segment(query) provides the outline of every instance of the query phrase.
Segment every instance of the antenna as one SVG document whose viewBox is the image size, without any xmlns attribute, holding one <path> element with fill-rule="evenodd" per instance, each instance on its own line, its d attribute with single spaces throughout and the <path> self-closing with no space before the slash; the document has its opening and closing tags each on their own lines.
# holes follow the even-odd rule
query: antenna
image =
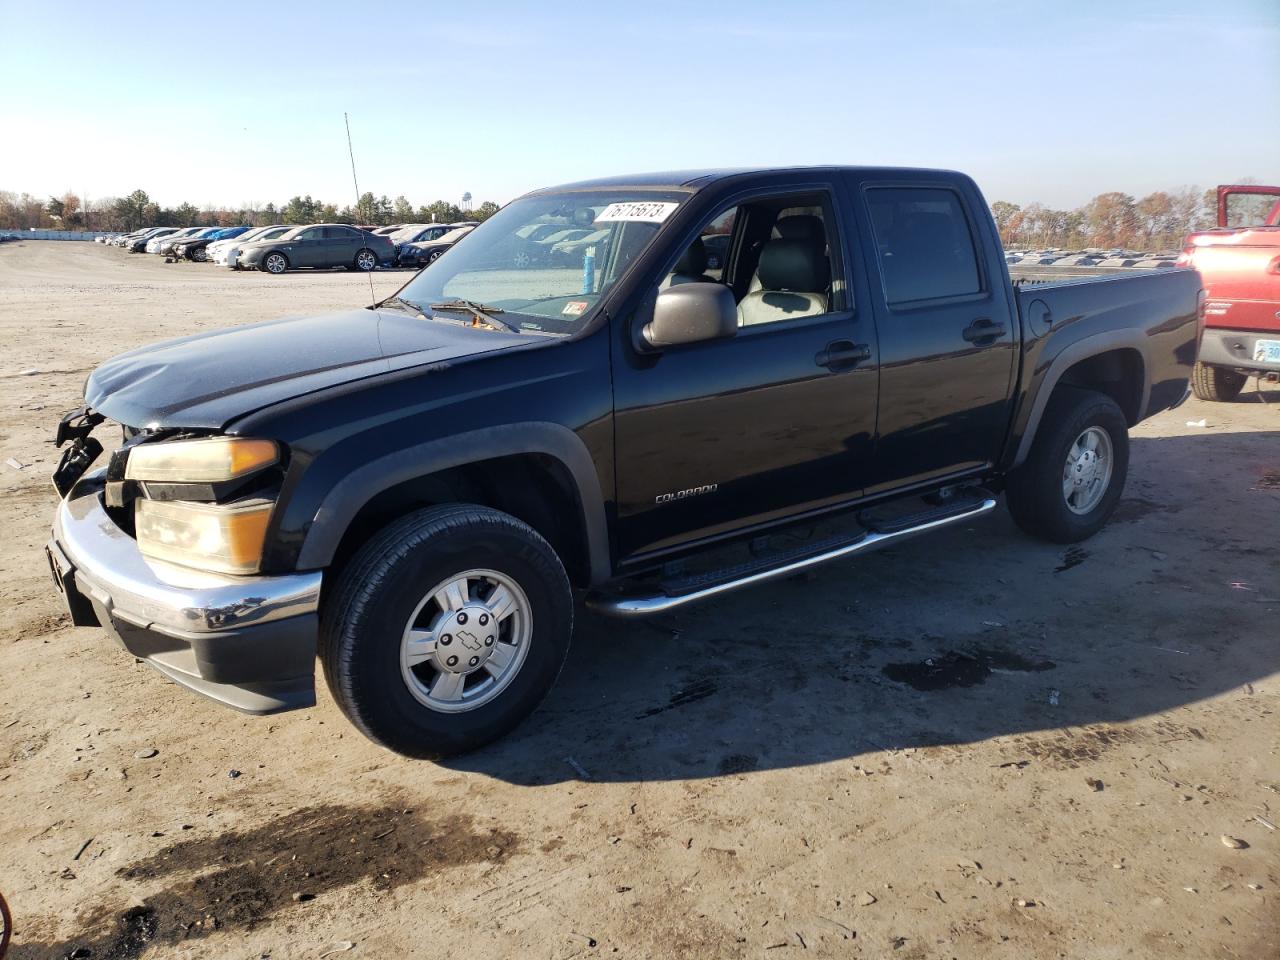
<svg viewBox="0 0 1280 960">
<path fill-rule="evenodd" d="M 356 200 L 355 209 L 358 215 L 361 196 L 358 185 L 348 114 L 344 110 L 344 122 L 346 129 Z M 377 300 L 372 279 L 372 271 L 368 271 L 368 277 L 372 306 L 376 306 Z"/>
</svg>

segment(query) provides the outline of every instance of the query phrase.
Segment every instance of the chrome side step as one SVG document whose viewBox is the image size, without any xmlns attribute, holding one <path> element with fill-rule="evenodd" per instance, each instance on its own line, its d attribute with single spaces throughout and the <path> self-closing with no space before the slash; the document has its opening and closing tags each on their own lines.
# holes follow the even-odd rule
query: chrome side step
<svg viewBox="0 0 1280 960">
<path fill-rule="evenodd" d="M 614 594 L 594 593 L 587 597 L 586 604 L 592 610 L 610 616 L 625 618 L 636 618 L 656 614 L 746 587 L 793 575 L 816 566 L 879 548 L 939 528 L 972 519 L 990 512 L 997 506 L 995 497 L 987 497 L 966 510 L 898 529 L 868 532 L 857 539 L 795 559 L 784 559 L 779 565 L 757 570 L 748 574 L 721 580 L 700 588 L 678 593 L 655 592 Z"/>
</svg>

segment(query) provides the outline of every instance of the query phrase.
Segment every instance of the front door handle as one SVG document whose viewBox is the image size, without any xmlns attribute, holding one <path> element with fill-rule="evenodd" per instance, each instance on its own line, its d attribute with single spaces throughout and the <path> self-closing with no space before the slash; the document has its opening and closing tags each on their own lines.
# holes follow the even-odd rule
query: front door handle
<svg viewBox="0 0 1280 960">
<path fill-rule="evenodd" d="M 966 341 L 983 345 L 987 345 L 1005 334 L 1006 328 L 1004 324 L 995 322 L 987 318 L 980 318 L 964 329 L 962 335 Z"/>
<path fill-rule="evenodd" d="M 838 340 L 830 343 L 815 355 L 815 364 L 833 370 L 847 369 L 871 358 L 871 351 L 869 346 L 865 344 L 857 344 L 847 340 Z"/>
</svg>

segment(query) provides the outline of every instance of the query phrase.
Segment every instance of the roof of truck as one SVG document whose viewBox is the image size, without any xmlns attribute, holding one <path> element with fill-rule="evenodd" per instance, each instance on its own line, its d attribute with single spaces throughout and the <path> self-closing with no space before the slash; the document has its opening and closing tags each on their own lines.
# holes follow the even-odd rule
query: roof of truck
<svg viewBox="0 0 1280 960">
<path fill-rule="evenodd" d="M 541 188 L 530 192 L 535 193 L 570 190 L 627 187 L 632 188 L 698 190 L 714 182 L 731 178 L 752 175 L 794 173 L 829 174 L 843 172 L 859 172 L 874 171 L 878 173 L 895 172 L 914 175 L 925 174 L 952 176 L 961 175 L 956 171 L 940 169 L 872 166 L 866 165 L 821 165 L 817 166 L 799 166 L 696 169 L 635 174 L 593 179 Z"/>
</svg>

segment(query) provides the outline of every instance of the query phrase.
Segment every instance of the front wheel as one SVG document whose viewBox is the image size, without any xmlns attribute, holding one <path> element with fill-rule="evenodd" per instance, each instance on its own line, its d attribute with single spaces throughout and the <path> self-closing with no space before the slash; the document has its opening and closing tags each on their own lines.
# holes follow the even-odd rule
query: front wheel
<svg viewBox="0 0 1280 960">
<path fill-rule="evenodd" d="M 1007 503 L 1016 523 L 1029 534 L 1055 543 L 1073 543 L 1089 538 L 1104 525 L 1121 497 L 1127 472 L 1129 453 L 1127 425 L 1123 412 L 1111 397 L 1092 391 L 1066 387 L 1057 389 L 1048 403 L 1027 460 L 1008 476 Z"/>
<path fill-rule="evenodd" d="M 425 261 L 425 265 L 429 265 L 435 262 L 441 255 L 441 251 L 432 251 L 427 257 Z"/>
<path fill-rule="evenodd" d="M 206 262 L 208 258 L 207 248 L 203 247 L 200 247 L 191 252 L 191 259 L 197 262 Z"/>
<path fill-rule="evenodd" d="M 275 275 L 280 275 L 287 271 L 289 267 L 289 263 L 285 255 L 277 252 L 272 252 L 266 256 L 262 262 L 263 268 L 266 272 Z"/>
<path fill-rule="evenodd" d="M 365 272 L 373 271 L 377 265 L 377 258 L 373 251 L 366 249 L 362 249 L 356 254 L 354 262 L 356 269 Z"/>
<path fill-rule="evenodd" d="M 1247 380 L 1245 375 L 1236 371 L 1197 362 L 1194 366 L 1191 380 L 1192 390 L 1197 398 L 1208 401 L 1227 402 L 1235 400 L 1241 392 Z"/>
<path fill-rule="evenodd" d="M 573 607 L 568 579 L 556 553 L 535 530 L 512 516 L 481 506 L 452 505 L 419 510 L 390 525 L 362 548 L 344 569 L 322 615 L 321 657 L 328 686 L 343 713 L 371 740 L 405 756 L 435 759 L 469 751 L 497 739 L 518 725 L 546 696 L 565 661 L 572 633 Z"/>
</svg>

